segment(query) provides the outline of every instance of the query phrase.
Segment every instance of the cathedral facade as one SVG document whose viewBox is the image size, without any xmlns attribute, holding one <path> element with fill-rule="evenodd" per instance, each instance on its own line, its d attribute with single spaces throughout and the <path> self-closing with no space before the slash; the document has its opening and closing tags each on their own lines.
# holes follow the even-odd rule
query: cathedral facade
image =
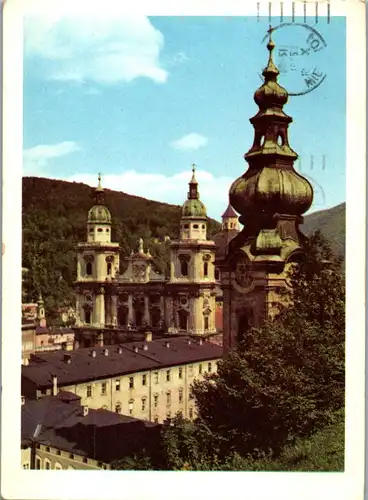
<svg viewBox="0 0 368 500">
<path fill-rule="evenodd" d="M 206 236 L 208 219 L 205 206 L 200 199 L 194 166 L 186 200 L 182 208 L 179 240 L 170 242 L 170 276 L 166 277 L 155 270 L 153 258 L 140 237 L 137 247 L 127 259 L 127 270 L 119 275 L 120 253 L 119 244 L 111 241 L 112 217 L 105 203 L 100 177 L 95 193 L 95 203 L 88 212 L 86 241 L 78 244 L 77 249 L 76 309 L 75 348 L 118 343 L 132 339 L 148 331 L 158 335 L 168 334 L 175 335 L 195 335 L 206 337 L 216 334 L 216 298 L 219 288 L 215 275 L 215 258 L 216 244 Z"/>
</svg>

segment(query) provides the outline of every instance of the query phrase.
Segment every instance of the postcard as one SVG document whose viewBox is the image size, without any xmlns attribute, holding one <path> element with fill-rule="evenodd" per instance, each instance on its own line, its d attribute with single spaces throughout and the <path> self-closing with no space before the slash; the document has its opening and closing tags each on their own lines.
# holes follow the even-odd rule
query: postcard
<svg viewBox="0 0 368 500">
<path fill-rule="evenodd" d="M 357 1 L 305 2 L 187 2 L 183 4 L 138 2 L 128 6 L 119 2 L 56 2 L 8 0 L 4 4 L 2 306 L 2 495 L 6 498 L 177 498 L 231 495 L 254 498 L 363 498 L 364 466 L 365 124 L 365 3 Z"/>
</svg>

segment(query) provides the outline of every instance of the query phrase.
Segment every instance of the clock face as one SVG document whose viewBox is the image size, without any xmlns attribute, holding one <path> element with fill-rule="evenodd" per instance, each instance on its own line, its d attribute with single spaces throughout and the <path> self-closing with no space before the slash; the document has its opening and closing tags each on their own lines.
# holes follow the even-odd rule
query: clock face
<svg viewBox="0 0 368 500">
<path fill-rule="evenodd" d="M 249 275 L 249 267 L 248 262 L 246 259 L 242 258 L 237 262 L 236 266 L 235 275 L 235 279 L 238 284 L 243 287 L 249 287 L 252 281 L 252 279 Z"/>
</svg>

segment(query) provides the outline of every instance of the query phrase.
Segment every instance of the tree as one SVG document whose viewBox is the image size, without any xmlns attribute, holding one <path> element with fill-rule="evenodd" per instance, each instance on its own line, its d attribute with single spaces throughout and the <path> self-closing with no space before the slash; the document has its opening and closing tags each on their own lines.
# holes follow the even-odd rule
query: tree
<svg viewBox="0 0 368 500">
<path fill-rule="evenodd" d="M 330 422 L 334 412 L 344 405 L 345 290 L 344 281 L 339 269 L 339 263 L 332 260 L 328 246 L 319 233 L 311 238 L 305 249 L 306 257 L 300 264 L 292 269 L 290 278 L 294 287 L 288 304 L 274 321 L 269 321 L 261 328 L 249 330 L 244 341 L 219 362 L 218 373 L 210 375 L 202 382 L 194 381 L 193 388 L 200 419 L 218 438 L 217 442 L 220 449 L 220 459 L 233 452 L 245 454 L 271 451 L 275 456 L 280 454 L 282 447 L 301 436 L 306 436 Z"/>
</svg>

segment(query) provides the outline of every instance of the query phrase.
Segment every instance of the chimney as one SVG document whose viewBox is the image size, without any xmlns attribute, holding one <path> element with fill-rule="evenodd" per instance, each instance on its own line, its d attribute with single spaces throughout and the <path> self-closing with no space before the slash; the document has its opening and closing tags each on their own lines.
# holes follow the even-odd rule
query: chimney
<svg viewBox="0 0 368 500">
<path fill-rule="evenodd" d="M 57 384 L 57 377 L 56 375 L 52 375 L 53 388 L 52 391 L 53 396 L 56 396 L 58 391 Z"/>
<path fill-rule="evenodd" d="M 96 356 L 96 350 L 92 350 L 91 353 L 91 357 L 95 358 Z"/>
<path fill-rule="evenodd" d="M 151 342 L 152 340 L 152 332 L 146 332 L 145 335 L 145 342 Z"/>
<path fill-rule="evenodd" d="M 21 398 L 21 405 L 24 405 L 25 403 L 25 396 L 22 395 Z"/>
<path fill-rule="evenodd" d="M 189 339 L 191 338 L 187 339 L 187 344 L 190 345 L 191 345 L 191 339 Z"/>
<path fill-rule="evenodd" d="M 171 342 L 167 341 L 166 340 L 165 345 L 166 348 L 170 348 L 170 343 Z"/>
<path fill-rule="evenodd" d="M 147 343 L 144 343 L 143 348 L 144 351 L 147 351 L 148 350 L 148 346 Z"/>
<path fill-rule="evenodd" d="M 118 348 L 118 353 L 121 354 L 122 354 L 123 350 L 123 349 L 120 345 Z"/>
<path fill-rule="evenodd" d="M 137 353 L 138 353 L 138 346 L 134 346 L 134 352 Z"/>
<path fill-rule="evenodd" d="M 199 340 L 199 345 L 201 346 L 203 344 L 203 340 L 201 337 Z"/>
<path fill-rule="evenodd" d="M 84 417 L 88 415 L 89 411 L 89 409 L 87 405 L 85 405 L 82 407 L 83 411 L 83 415 Z"/>
<path fill-rule="evenodd" d="M 109 355 L 109 353 L 108 349 L 104 349 L 103 352 L 104 355 L 107 356 Z"/>
<path fill-rule="evenodd" d="M 64 357 L 64 362 L 67 362 L 65 363 L 70 364 L 71 362 L 71 356 L 70 354 L 66 354 L 65 352 Z"/>
</svg>

